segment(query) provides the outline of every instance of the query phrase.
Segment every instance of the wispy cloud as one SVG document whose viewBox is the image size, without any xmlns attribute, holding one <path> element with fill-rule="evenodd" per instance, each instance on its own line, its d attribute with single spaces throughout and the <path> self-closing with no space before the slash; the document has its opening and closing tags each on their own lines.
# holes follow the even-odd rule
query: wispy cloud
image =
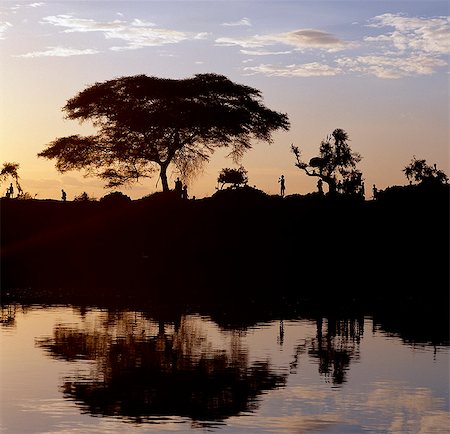
<svg viewBox="0 0 450 434">
<path fill-rule="evenodd" d="M 32 2 L 34 3 L 24 4 L 16 4 L 8 8 L 10 12 L 15 13 L 21 9 L 34 8 L 36 8 L 44 6 L 47 3 L 43 2 Z"/>
<path fill-rule="evenodd" d="M 216 40 L 217 45 L 242 46 L 241 53 L 254 56 L 281 54 L 289 54 L 285 51 L 266 50 L 266 47 L 282 44 L 292 47 L 292 52 L 309 50 L 313 54 L 318 51 L 317 61 L 305 64 L 277 65 L 264 64 L 244 68 L 244 72 L 254 74 L 258 73 L 270 76 L 299 77 L 324 76 L 354 73 L 374 76 L 384 79 L 397 79 L 410 76 L 421 76 L 433 74 L 440 68 L 449 64 L 446 56 L 450 51 L 450 38 L 449 17 L 422 18 L 405 16 L 398 14 L 384 14 L 372 18 L 364 28 L 382 29 L 381 33 L 364 36 L 360 42 L 347 42 L 329 33 L 313 29 L 302 29 L 290 32 L 268 35 L 258 35 L 247 38 L 221 38 Z M 344 56 L 335 54 L 345 49 L 357 49 L 359 54 L 355 56 L 350 53 Z M 393 31 L 382 32 L 389 28 Z"/>
<path fill-rule="evenodd" d="M 282 55 L 292 53 L 292 51 L 291 50 L 287 51 L 277 51 L 257 50 L 247 50 L 241 49 L 240 51 L 242 54 L 256 56 L 261 56 L 278 55 Z"/>
<path fill-rule="evenodd" d="M 318 63 L 319 62 L 311 62 L 313 63 L 299 64 L 300 65 L 295 64 L 283 66 L 279 66 L 267 64 L 263 64 L 252 67 L 244 67 L 244 71 L 249 75 L 260 73 L 268 76 L 289 77 L 307 77 L 330 76 L 334 76 L 339 74 L 343 71 L 340 68 Z"/>
<path fill-rule="evenodd" d="M 435 54 L 445 54 L 450 52 L 450 17 L 424 18 L 408 17 L 398 14 L 385 14 L 374 17 L 367 26 L 378 28 L 390 27 L 395 29 L 391 32 L 373 37 L 364 38 L 369 42 L 381 42 L 391 45 L 400 51 L 412 50 Z"/>
<path fill-rule="evenodd" d="M 394 79 L 408 76 L 425 75 L 433 74 L 438 68 L 447 65 L 448 61 L 442 57 L 450 52 L 450 36 L 449 17 L 436 17 L 432 18 L 408 17 L 401 14 L 389 14 L 378 15 L 371 19 L 367 27 L 379 29 L 392 28 L 392 31 L 375 35 L 365 36 L 364 41 L 368 44 L 367 50 L 370 54 L 352 58 L 346 57 L 337 60 L 338 64 L 352 72 L 359 72 L 374 75 L 380 78 L 390 78 Z"/>
<path fill-rule="evenodd" d="M 77 18 L 69 15 L 58 15 L 43 18 L 42 23 L 64 28 L 63 33 L 73 33 L 98 32 L 103 34 L 106 39 L 111 39 L 122 40 L 127 45 L 110 47 L 114 51 L 123 50 L 136 49 L 151 46 L 161 46 L 167 44 L 175 44 L 186 40 L 199 39 L 203 39 L 207 37 L 207 33 L 201 33 L 183 32 L 174 30 L 158 28 L 154 23 L 137 19 L 130 22 L 119 20 L 101 22 L 90 19 Z"/>
<path fill-rule="evenodd" d="M 312 29 L 300 29 L 289 32 L 261 35 L 256 35 L 248 37 L 235 38 L 227 37 L 216 38 L 216 45 L 231 46 L 236 45 L 246 49 L 262 48 L 281 44 L 292 47 L 295 50 L 301 51 L 309 49 L 316 49 L 325 50 L 331 52 L 339 51 L 349 47 L 349 43 L 329 33 L 320 30 Z"/>
<path fill-rule="evenodd" d="M 50 57 L 67 57 L 84 55 L 88 55 L 97 54 L 99 51 L 91 49 L 78 49 L 63 47 L 48 47 L 48 49 L 44 51 L 36 51 L 24 54 L 19 55 L 15 55 L 14 57 L 27 58 Z"/>
<path fill-rule="evenodd" d="M 12 27 L 12 24 L 8 22 L 0 22 L 0 39 L 4 39 L 4 35 L 7 30 Z"/>
<path fill-rule="evenodd" d="M 436 68 L 448 64 L 444 60 L 419 54 L 406 57 L 406 58 L 376 55 L 359 56 L 354 58 L 346 57 L 335 60 L 341 67 L 349 72 L 358 72 L 373 75 L 382 78 L 389 78 L 393 79 L 417 75 L 429 75 L 435 72 Z"/>
<path fill-rule="evenodd" d="M 233 22 L 226 22 L 222 23 L 222 26 L 234 27 L 243 26 L 251 26 L 251 21 L 247 18 L 245 17 L 241 19 L 241 20 Z"/>
</svg>

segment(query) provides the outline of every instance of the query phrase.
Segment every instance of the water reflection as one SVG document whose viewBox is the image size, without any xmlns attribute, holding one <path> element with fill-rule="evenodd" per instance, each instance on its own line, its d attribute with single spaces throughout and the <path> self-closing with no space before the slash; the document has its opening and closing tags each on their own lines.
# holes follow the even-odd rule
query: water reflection
<svg viewBox="0 0 450 434">
<path fill-rule="evenodd" d="M 85 328 L 75 328 L 61 324 L 57 325 L 51 338 L 41 339 L 36 343 L 53 357 L 70 361 L 81 359 L 94 360 L 96 364 L 90 378 L 65 378 L 62 388 L 65 397 L 76 401 L 84 410 L 92 414 L 126 417 L 138 422 L 157 416 L 184 416 L 196 421 L 221 421 L 233 415 L 254 410 L 257 406 L 256 398 L 264 392 L 284 385 L 286 375 L 274 372 L 269 362 L 265 360 L 249 363 L 247 350 L 241 346 L 238 334 L 232 334 L 229 349 L 215 349 L 202 327 L 202 320 L 199 316 L 183 315 L 178 323 L 167 325 L 161 321 L 157 323 L 136 312 L 123 312 L 110 315 L 100 324 L 85 323 Z"/>
<path fill-rule="evenodd" d="M 3 305 L 1 306 L 0 319 L 0 323 L 2 327 L 14 327 L 15 325 L 16 305 L 10 304 L 5 306 Z"/>
<path fill-rule="evenodd" d="M 348 371 L 351 361 L 359 359 L 359 346 L 364 330 L 364 318 L 352 319 L 337 319 L 329 318 L 324 326 L 322 318 L 317 320 L 317 335 L 308 344 L 308 354 L 318 360 L 319 364 L 319 373 L 325 377 L 327 381 L 331 378 L 332 384 L 339 385 L 346 381 L 346 372 Z"/>
<path fill-rule="evenodd" d="M 273 305 L 254 306 L 248 314 L 241 303 L 239 310 L 181 309 L 156 304 L 146 309 L 88 306 L 25 306 L 3 305 L 1 320 L 3 335 L 10 339 L 3 348 L 2 386 L 10 393 L 7 408 L 3 415 L 5 426 L 16 427 L 12 432 L 61 432 L 82 422 L 81 432 L 94 432 L 87 425 L 110 424 L 111 431 L 119 432 L 123 421 L 132 421 L 125 427 L 132 432 L 160 432 L 164 429 L 185 432 L 219 427 L 222 433 L 291 432 L 329 432 L 340 433 L 361 432 L 448 432 L 448 329 L 445 315 L 437 316 L 435 310 L 417 312 L 407 309 L 395 319 L 385 315 L 369 316 L 339 312 L 282 308 Z M 32 351 L 14 342 L 14 336 L 23 329 L 28 330 Z M 44 393 L 34 383 L 43 375 L 51 379 Z M 39 416 L 54 428 L 38 430 L 34 425 Z M 420 330 L 416 334 L 417 326 L 408 327 L 411 321 L 420 322 Z M 45 324 L 45 331 L 35 331 L 36 326 Z M 17 346 L 15 359 L 7 355 Z M 25 399 L 21 398 L 29 389 L 32 397 Z M 22 422 L 29 431 L 17 428 Z"/>
</svg>

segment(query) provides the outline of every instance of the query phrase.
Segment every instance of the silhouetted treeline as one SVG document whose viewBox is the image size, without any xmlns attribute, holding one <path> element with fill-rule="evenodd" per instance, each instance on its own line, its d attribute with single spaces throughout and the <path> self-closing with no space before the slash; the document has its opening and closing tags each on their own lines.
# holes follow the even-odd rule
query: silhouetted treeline
<svg viewBox="0 0 450 434">
<path fill-rule="evenodd" d="M 356 300 L 372 303 L 412 300 L 420 304 L 423 300 L 447 304 L 449 284 L 449 185 L 422 186 L 386 188 L 374 202 L 344 196 L 294 195 L 283 198 L 269 195 L 248 187 L 219 191 L 211 197 L 199 200 L 182 200 L 168 192 L 133 201 L 124 200 L 65 202 L 46 200 L 21 200 L 1 199 L 2 295 L 20 290 L 51 293 L 104 294 L 124 297 L 138 294 L 180 302 L 209 298 L 221 304 L 244 294 L 253 302 L 286 299 L 313 302 L 348 303 Z"/>
</svg>

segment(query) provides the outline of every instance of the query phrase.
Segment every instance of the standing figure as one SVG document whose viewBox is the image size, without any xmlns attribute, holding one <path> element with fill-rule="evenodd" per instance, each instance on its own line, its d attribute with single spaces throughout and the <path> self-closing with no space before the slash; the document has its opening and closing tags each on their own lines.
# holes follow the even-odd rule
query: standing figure
<svg viewBox="0 0 450 434">
<path fill-rule="evenodd" d="M 323 182 L 321 178 L 320 177 L 317 183 L 318 193 L 321 195 L 323 195 Z"/>
<path fill-rule="evenodd" d="M 182 194 L 182 198 L 184 199 L 188 199 L 187 185 L 184 185 L 183 187 Z"/>
<path fill-rule="evenodd" d="M 67 198 L 67 196 L 66 192 L 62 189 L 61 191 L 62 197 L 62 201 L 65 202 Z"/>
<path fill-rule="evenodd" d="M 375 184 L 374 183 L 372 189 L 373 195 L 373 199 L 376 199 L 378 194 L 378 190 Z"/>
<path fill-rule="evenodd" d="M 278 181 L 280 184 L 280 193 L 282 197 L 284 197 L 285 191 L 285 180 L 284 175 L 281 175 L 281 176 Z"/>
<path fill-rule="evenodd" d="M 9 190 L 9 197 L 12 198 L 13 198 L 14 193 L 14 189 L 12 183 L 10 183 Z"/>
<path fill-rule="evenodd" d="M 178 176 L 175 182 L 175 193 L 176 191 L 181 198 L 182 196 L 182 183 L 179 177 Z"/>
</svg>

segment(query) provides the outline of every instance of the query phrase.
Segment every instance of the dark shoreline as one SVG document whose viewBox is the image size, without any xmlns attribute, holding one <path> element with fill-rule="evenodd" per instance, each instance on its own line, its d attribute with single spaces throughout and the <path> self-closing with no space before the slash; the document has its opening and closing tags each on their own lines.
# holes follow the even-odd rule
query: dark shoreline
<svg viewBox="0 0 450 434">
<path fill-rule="evenodd" d="M 267 195 L 256 189 L 225 190 L 202 200 L 182 200 L 172 194 L 158 194 L 135 201 L 119 198 L 109 201 L 62 202 L 58 201 L 1 199 L 2 299 L 16 298 L 103 297 L 139 299 L 177 300 L 180 304 L 208 299 L 223 303 L 245 296 L 248 300 L 302 302 L 323 305 L 381 305 L 392 302 L 448 306 L 449 293 L 449 185 L 396 187 L 388 190 L 376 201 L 342 197 L 331 198 L 316 195 L 279 197 Z"/>
</svg>

